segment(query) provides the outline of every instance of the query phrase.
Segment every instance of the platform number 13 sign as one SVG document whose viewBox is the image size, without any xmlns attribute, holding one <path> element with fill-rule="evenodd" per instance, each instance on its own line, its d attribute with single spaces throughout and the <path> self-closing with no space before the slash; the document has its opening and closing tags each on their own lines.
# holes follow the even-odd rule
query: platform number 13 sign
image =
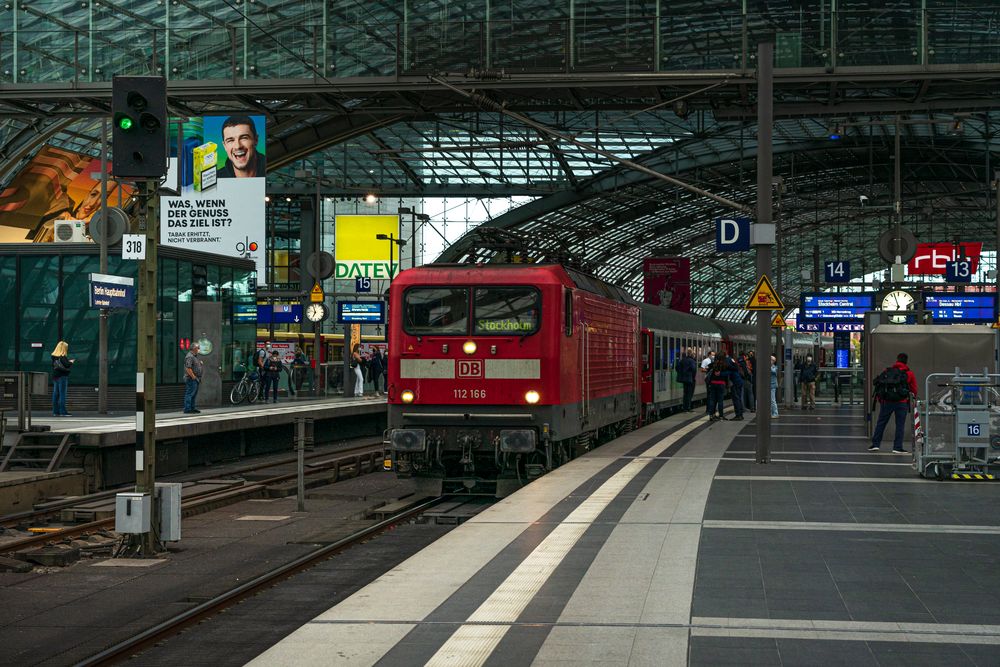
<svg viewBox="0 0 1000 667">
<path fill-rule="evenodd" d="M 825 263 L 825 283 L 845 283 L 849 282 L 851 278 L 850 267 L 850 262 L 837 260 L 835 261 L 829 261 Z"/>
<path fill-rule="evenodd" d="M 946 262 L 946 282 L 971 282 L 972 277 L 971 262 L 966 259 L 960 259 L 954 261 Z"/>
<path fill-rule="evenodd" d="M 125 234 L 122 238 L 122 259 L 141 260 L 145 260 L 146 248 L 146 236 L 142 234 Z"/>
</svg>

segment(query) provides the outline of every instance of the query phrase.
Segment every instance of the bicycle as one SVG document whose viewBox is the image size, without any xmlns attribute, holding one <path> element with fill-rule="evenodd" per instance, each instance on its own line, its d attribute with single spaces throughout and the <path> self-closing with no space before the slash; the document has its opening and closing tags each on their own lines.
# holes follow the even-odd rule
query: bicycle
<svg viewBox="0 0 1000 667">
<path fill-rule="evenodd" d="M 245 400 L 250 404 L 254 403 L 260 395 L 261 387 L 259 373 L 255 372 L 251 373 L 246 371 L 245 365 L 243 368 L 244 373 L 241 379 L 232 389 L 230 395 L 230 400 L 233 405 L 238 405 Z"/>
</svg>

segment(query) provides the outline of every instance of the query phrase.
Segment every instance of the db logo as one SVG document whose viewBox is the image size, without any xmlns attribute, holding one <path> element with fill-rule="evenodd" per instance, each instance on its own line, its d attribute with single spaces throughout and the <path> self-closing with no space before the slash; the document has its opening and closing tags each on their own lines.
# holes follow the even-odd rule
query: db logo
<svg viewBox="0 0 1000 667">
<path fill-rule="evenodd" d="M 256 241 L 250 241 L 248 237 L 245 237 L 245 239 L 236 243 L 235 248 L 240 255 L 248 257 L 250 253 L 257 251 L 259 246 Z"/>
<path fill-rule="evenodd" d="M 459 360 L 457 370 L 457 378 L 483 378 L 484 374 L 483 360 Z"/>
</svg>

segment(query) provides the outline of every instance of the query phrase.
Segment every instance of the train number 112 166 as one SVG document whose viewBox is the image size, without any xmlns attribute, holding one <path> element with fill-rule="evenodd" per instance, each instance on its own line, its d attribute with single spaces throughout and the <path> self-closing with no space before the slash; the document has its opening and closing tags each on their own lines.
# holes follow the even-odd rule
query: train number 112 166
<svg viewBox="0 0 1000 667">
<path fill-rule="evenodd" d="M 457 399 L 486 399 L 486 389 L 453 389 L 453 397 Z"/>
</svg>

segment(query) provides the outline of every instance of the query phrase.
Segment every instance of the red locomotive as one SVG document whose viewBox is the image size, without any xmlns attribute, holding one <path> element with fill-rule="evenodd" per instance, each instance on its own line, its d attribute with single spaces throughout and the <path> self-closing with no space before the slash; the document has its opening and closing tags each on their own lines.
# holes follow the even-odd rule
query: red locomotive
<svg viewBox="0 0 1000 667">
<path fill-rule="evenodd" d="M 622 290 L 560 265 L 497 265 L 431 265 L 404 272 L 393 282 L 390 295 L 388 437 L 397 474 L 429 479 L 429 492 L 468 490 L 505 495 L 527 480 L 557 466 L 604 436 L 635 427 L 639 413 L 639 309 Z"/>
<path fill-rule="evenodd" d="M 427 494 L 462 491 L 506 495 L 528 480 L 543 474 L 605 439 L 619 435 L 679 405 L 681 393 L 671 371 L 682 347 L 694 347 L 699 355 L 724 341 L 719 327 L 709 319 L 637 304 L 624 290 L 558 264 L 428 265 L 403 272 L 393 282 L 390 293 L 388 417 L 387 442 L 396 474 L 423 480 Z"/>
</svg>

